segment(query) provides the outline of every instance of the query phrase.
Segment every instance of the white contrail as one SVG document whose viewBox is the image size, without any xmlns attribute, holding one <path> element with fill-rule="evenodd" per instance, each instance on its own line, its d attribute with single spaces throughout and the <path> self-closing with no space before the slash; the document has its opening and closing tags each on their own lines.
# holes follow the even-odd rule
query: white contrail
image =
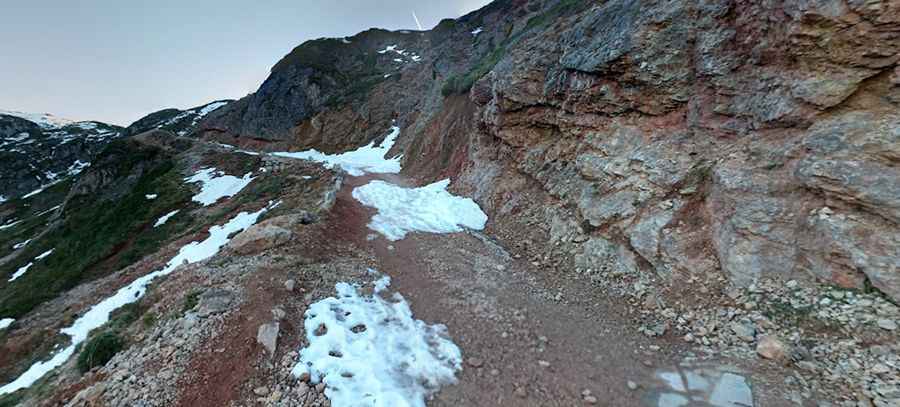
<svg viewBox="0 0 900 407">
<path fill-rule="evenodd" d="M 424 29 L 423 28 L 415 12 L 413 11 L 412 10 L 412 14 L 415 21 L 420 31 Z"/>
</svg>

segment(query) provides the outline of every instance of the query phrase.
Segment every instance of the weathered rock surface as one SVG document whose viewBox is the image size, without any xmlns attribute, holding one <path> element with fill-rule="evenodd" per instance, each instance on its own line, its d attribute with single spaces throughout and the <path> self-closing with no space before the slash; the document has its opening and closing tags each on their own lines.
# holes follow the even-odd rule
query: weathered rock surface
<svg viewBox="0 0 900 407">
<path fill-rule="evenodd" d="M 500 222 L 514 213 L 550 205 L 565 211 L 547 210 L 546 224 L 575 224 L 567 233 L 592 237 L 586 244 L 562 238 L 563 252 L 572 253 L 577 267 L 631 274 L 636 270 L 668 283 L 722 272 L 731 283 L 745 287 L 762 278 L 816 280 L 859 289 L 869 282 L 894 299 L 900 299 L 900 214 L 898 102 L 900 98 L 900 14 L 894 2 L 783 1 L 766 3 L 713 0 L 703 2 L 614 0 L 600 4 L 578 0 L 538 2 L 501 1 L 454 21 L 444 21 L 428 33 L 371 31 L 343 40 L 318 40 L 301 45 L 279 63 L 260 90 L 202 123 L 200 134 L 217 140 L 232 138 L 239 144 L 334 150 L 360 145 L 379 136 L 392 118 L 405 128 L 397 149 L 403 149 L 405 168 L 422 178 L 452 177 Z M 342 81 L 345 76 L 366 84 L 350 93 Z M 468 101 L 453 93 L 468 92 Z"/>
</svg>

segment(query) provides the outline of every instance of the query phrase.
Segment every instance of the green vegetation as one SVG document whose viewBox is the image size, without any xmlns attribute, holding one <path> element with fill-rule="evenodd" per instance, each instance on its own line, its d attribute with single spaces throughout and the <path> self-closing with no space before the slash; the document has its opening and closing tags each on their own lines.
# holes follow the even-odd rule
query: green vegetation
<svg viewBox="0 0 900 407">
<path fill-rule="evenodd" d="M 107 169 L 119 180 L 135 173 L 136 168 L 144 168 L 143 173 L 133 188 L 124 192 L 124 196 L 105 199 L 110 190 L 121 186 L 115 185 L 97 193 L 71 199 L 66 205 L 64 221 L 46 236 L 25 248 L 19 259 L 31 259 L 47 250 L 54 249 L 53 254 L 42 261 L 36 262 L 22 278 L 0 287 L 0 314 L 18 318 L 38 305 L 81 283 L 116 271 L 156 251 L 178 231 L 184 230 L 188 217 L 177 217 L 162 227 L 156 228 L 151 227 L 159 217 L 172 210 L 182 208 L 189 204 L 190 194 L 172 160 L 162 155 L 158 148 L 140 145 L 136 142 L 128 140 L 111 144 L 97 161 L 102 164 L 107 161 Z M 10 275 L 23 264 L 21 260 L 6 266 L 1 275 Z M 146 199 L 146 194 L 158 194 L 158 199 L 151 201 Z"/>
<path fill-rule="evenodd" d="M 104 366 L 113 356 L 124 348 L 125 342 L 115 331 L 109 330 L 95 336 L 86 343 L 82 348 L 77 361 L 77 366 L 82 373 L 86 372 L 97 366 Z"/>
<path fill-rule="evenodd" d="M 182 315 L 194 309 L 199 303 L 199 299 L 202 292 L 200 291 L 192 291 L 185 297 L 184 302 L 182 308 Z"/>
<path fill-rule="evenodd" d="M 506 39 L 492 51 L 483 57 L 466 73 L 462 75 L 455 75 L 448 78 L 442 87 L 442 94 L 446 96 L 467 93 L 478 80 L 491 71 L 506 54 L 509 48 L 515 44 L 527 33 L 546 28 L 561 17 L 571 12 L 588 1 L 586 0 L 564 0 L 540 15 L 530 18 L 524 28 L 513 35 L 508 34 Z"/>
</svg>

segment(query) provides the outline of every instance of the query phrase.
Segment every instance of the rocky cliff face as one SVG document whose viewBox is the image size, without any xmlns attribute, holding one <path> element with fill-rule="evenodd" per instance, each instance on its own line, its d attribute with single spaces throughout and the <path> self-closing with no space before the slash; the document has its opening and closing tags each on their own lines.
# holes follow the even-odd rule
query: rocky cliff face
<svg viewBox="0 0 900 407">
<path fill-rule="evenodd" d="M 351 38 L 306 43 L 279 62 L 258 92 L 235 103 L 200 125 L 203 136 L 246 144 L 331 150 L 363 143 L 381 133 L 393 118 L 406 128 L 400 144 L 409 175 L 430 178 L 450 175 L 502 223 L 516 214 L 540 212 L 533 221 L 543 225 L 544 255 L 579 271 L 596 274 L 616 272 L 630 279 L 671 285 L 679 281 L 706 281 L 724 274 L 733 285 L 748 286 L 761 279 L 816 281 L 860 289 L 870 285 L 900 300 L 899 158 L 900 136 L 900 71 L 896 68 L 900 43 L 900 7 L 895 2 L 785 1 L 764 2 L 619 0 L 603 2 L 571 1 L 499 1 L 479 11 L 424 32 L 367 32 Z"/>
<path fill-rule="evenodd" d="M 92 161 L 111 141 L 121 137 L 122 128 L 103 123 L 90 121 L 73 123 L 63 122 L 35 122 L 11 115 L 0 114 L 0 160 L 3 170 L 0 174 L 0 196 L 9 199 L 22 196 L 76 174 L 88 166 Z"/>
</svg>

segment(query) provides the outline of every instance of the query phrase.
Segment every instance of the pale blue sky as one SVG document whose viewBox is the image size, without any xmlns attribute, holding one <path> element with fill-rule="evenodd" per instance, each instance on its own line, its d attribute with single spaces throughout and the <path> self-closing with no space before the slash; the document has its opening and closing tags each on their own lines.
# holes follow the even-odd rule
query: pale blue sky
<svg viewBox="0 0 900 407">
<path fill-rule="evenodd" d="M 307 39 L 347 36 L 372 27 L 392 29 L 414 29 L 413 9 L 425 28 L 432 28 L 441 18 L 458 17 L 486 4 L 491 0 L 456 0 L 440 1 L 396 0 L 376 1 L 272 0 L 259 2 L 228 0 L 159 0 L 155 1 L 91 0 L 32 0 L 28 1 L 3 1 L 0 25 L 0 109 L 48 113 L 77 120 L 97 120 L 126 125 L 150 112 L 168 107 L 186 108 L 223 98 L 237 98 L 256 90 L 274 63 L 294 47 Z"/>
</svg>

